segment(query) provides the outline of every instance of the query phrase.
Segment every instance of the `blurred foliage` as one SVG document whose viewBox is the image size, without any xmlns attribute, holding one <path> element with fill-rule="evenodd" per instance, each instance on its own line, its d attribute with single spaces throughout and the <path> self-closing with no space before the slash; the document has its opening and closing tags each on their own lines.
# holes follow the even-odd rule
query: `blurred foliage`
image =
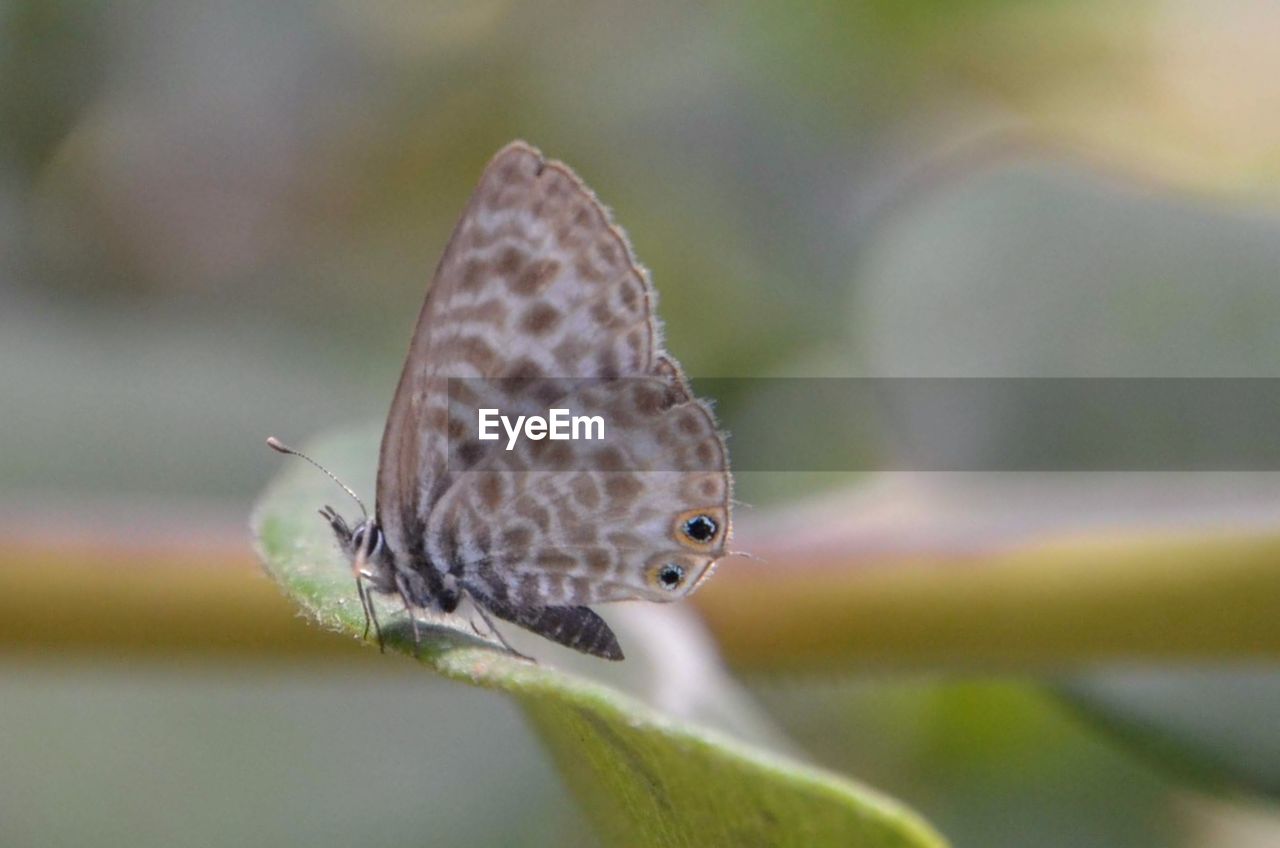
<svg viewBox="0 0 1280 848">
<path fill-rule="evenodd" d="M 40 0 L 40 2 L 9 2 L 0 7 L 0 127 L 0 158 L 7 178 L 35 175 L 47 164 L 48 157 L 96 97 L 103 64 L 102 46 L 93 35 L 102 22 L 102 9 L 96 4 Z"/>
<path fill-rule="evenodd" d="M 1062 685 L 1060 691 L 1082 712 L 1132 746 L 1217 791 L 1235 792 L 1241 787 L 1280 798 L 1280 737 L 1270 731 L 1280 696 L 1280 676 L 1268 665 L 1225 664 L 1215 667 L 1168 669 L 1121 667 L 1101 670 Z"/>
<path fill-rule="evenodd" d="M 502 845 L 597 845 L 515 706 L 483 692 L 427 675 L 395 675 L 376 667 L 284 663 L 250 666 L 174 663 L 102 664 L 50 662 L 49 658 L 5 659 L 0 704 L 0 790 L 4 797 L 0 841 L 7 846 L 149 846 L 306 845 L 322 848 L 359 845 L 377 848 L 421 844 L 425 833 L 438 848 Z"/>
<path fill-rule="evenodd" d="M 761 681 L 754 690 L 787 731 L 815 752 L 821 764 L 834 769 L 858 769 L 865 779 L 894 792 L 908 791 L 929 810 L 936 825 L 957 845 L 1130 846 L 1178 844 L 1177 825 L 1169 818 L 1166 777 L 1109 746 L 1031 687 L 983 678 L 872 673 L 856 681 Z"/>
</svg>

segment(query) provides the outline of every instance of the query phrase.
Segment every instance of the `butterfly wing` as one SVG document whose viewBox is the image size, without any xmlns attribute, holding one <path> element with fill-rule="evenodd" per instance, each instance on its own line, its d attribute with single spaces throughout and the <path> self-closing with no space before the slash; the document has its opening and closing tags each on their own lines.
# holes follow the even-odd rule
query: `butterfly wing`
<svg viewBox="0 0 1280 848">
<path fill-rule="evenodd" d="M 674 362 L 664 357 L 648 377 L 611 380 L 582 385 L 556 404 L 600 413 L 608 428 L 606 441 L 518 441 L 512 450 L 495 447 L 475 469 L 462 473 L 432 513 L 428 534 L 438 538 L 468 591 L 477 598 L 519 607 L 574 605 L 633 599 L 671 601 L 687 595 L 705 579 L 717 559 L 723 556 L 730 532 L 730 480 L 725 447 L 708 405 L 692 397 Z M 696 519 L 698 534 L 691 533 L 688 524 Z"/>
<path fill-rule="evenodd" d="M 422 310 L 384 433 L 378 483 L 378 514 L 391 549 L 406 560 L 396 565 L 416 572 L 450 571 L 488 611 L 571 647 L 615 659 L 622 655 L 610 630 L 585 604 L 626 599 L 672 600 L 694 590 L 724 553 L 730 530 L 730 478 L 725 448 L 709 408 L 692 396 L 676 362 L 664 353 L 653 307 L 656 295 L 624 236 L 588 188 L 567 168 L 517 141 L 490 162 L 445 250 Z M 554 397 L 606 412 L 611 438 L 603 449 L 586 442 L 525 442 L 513 451 L 486 450 L 475 437 L 479 406 L 546 411 Z M 683 529 L 693 516 L 712 523 L 715 534 L 696 540 Z M 551 395 L 511 391 L 509 378 L 554 388 Z M 541 451 L 570 446 L 560 468 L 549 470 Z"/>
<path fill-rule="evenodd" d="M 652 310 L 653 292 L 643 272 L 637 267 L 627 240 L 592 194 L 564 164 L 545 161 L 538 151 L 517 141 L 500 151 L 486 168 L 445 249 L 420 313 L 383 434 L 377 484 L 377 514 L 391 550 L 424 568 L 423 559 L 442 564 L 441 551 L 426 549 L 428 516 L 458 472 L 466 470 L 467 450 L 449 460 L 449 438 L 474 430 L 475 420 L 449 416 L 449 378 L 596 377 L 646 373 L 652 368 L 660 341 Z"/>
</svg>

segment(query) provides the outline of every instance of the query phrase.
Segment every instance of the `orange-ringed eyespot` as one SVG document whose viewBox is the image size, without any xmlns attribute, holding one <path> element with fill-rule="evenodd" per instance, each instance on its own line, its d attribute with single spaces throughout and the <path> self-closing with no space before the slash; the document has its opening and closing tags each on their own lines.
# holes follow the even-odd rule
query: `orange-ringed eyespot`
<svg viewBox="0 0 1280 848">
<path fill-rule="evenodd" d="M 683 532 L 692 540 L 699 543 L 705 543 L 711 541 L 718 531 L 718 525 L 712 518 L 706 515 L 697 515 L 686 521 L 683 526 Z"/>
<path fill-rule="evenodd" d="M 659 582 L 664 589 L 673 590 L 679 586 L 683 579 L 685 572 L 684 568 L 674 563 L 669 563 L 662 566 L 657 575 Z"/>
</svg>

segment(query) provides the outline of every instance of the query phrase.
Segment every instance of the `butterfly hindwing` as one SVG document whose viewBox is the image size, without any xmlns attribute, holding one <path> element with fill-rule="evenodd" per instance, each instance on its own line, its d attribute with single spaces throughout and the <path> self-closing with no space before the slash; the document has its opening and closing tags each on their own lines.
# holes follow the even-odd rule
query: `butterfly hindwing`
<svg viewBox="0 0 1280 848">
<path fill-rule="evenodd" d="M 672 365 L 647 378 L 632 378 L 592 383 L 557 403 L 602 412 L 610 428 L 608 441 L 518 441 L 512 450 L 493 448 L 477 468 L 461 474 L 433 512 L 428 532 L 449 548 L 443 553 L 471 582 L 523 604 L 577 604 L 634 599 L 669 601 L 684 597 L 698 585 L 725 550 L 730 531 L 730 482 L 724 445 L 708 406 L 691 397 Z M 698 517 L 698 538 L 687 533 L 685 524 Z M 662 570 L 674 566 L 679 578 L 667 583 Z"/>
</svg>

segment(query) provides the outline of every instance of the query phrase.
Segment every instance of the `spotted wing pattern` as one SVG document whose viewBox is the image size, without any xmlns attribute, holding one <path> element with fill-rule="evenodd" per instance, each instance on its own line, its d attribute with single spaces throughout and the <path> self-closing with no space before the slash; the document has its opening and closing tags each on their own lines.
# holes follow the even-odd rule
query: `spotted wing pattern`
<svg viewBox="0 0 1280 848">
<path fill-rule="evenodd" d="M 452 575 L 480 603 L 497 615 L 589 653 L 612 654 L 585 603 L 636 598 L 668 601 L 692 591 L 724 552 L 730 531 L 730 478 L 725 447 L 708 406 L 692 396 L 677 363 L 664 352 L 654 310 L 655 294 L 621 230 L 573 172 L 518 141 L 501 150 L 489 164 L 446 248 L 425 301 L 384 433 L 378 479 L 378 516 L 399 569 Z M 503 379 L 557 378 L 561 401 L 583 400 L 606 411 L 615 436 L 605 450 L 588 441 L 524 442 L 514 451 L 481 451 L 474 442 L 476 405 L 510 408 L 530 399 L 510 396 Z M 544 470 L 546 450 L 607 451 L 598 456 L 573 456 L 563 470 Z M 687 521 L 704 517 L 698 540 L 685 531 Z"/>
<path fill-rule="evenodd" d="M 674 364 L 664 358 L 649 377 L 591 383 L 561 401 L 572 408 L 599 409 L 614 432 L 607 446 L 597 448 L 591 441 L 517 441 L 514 451 L 492 450 L 477 468 L 460 474 L 431 515 L 428 534 L 443 561 L 452 562 L 471 594 L 518 604 L 581 604 L 632 599 L 668 601 L 685 596 L 705 578 L 716 559 L 723 556 L 729 531 L 729 480 L 724 446 L 707 405 L 693 398 Z M 710 534 L 699 540 L 685 530 L 689 520 L 699 518 Z M 550 465 L 566 470 L 536 470 Z"/>
<path fill-rule="evenodd" d="M 653 292 L 643 271 L 636 266 L 627 240 L 592 194 L 566 165 L 544 160 L 538 151 L 518 141 L 501 150 L 487 167 L 446 247 L 423 305 L 384 431 L 377 484 L 378 515 L 392 548 L 402 550 L 425 531 L 427 515 L 451 481 L 446 471 L 450 426 L 456 437 L 475 427 L 475 421 L 449 420 L 447 378 L 596 377 L 649 373 L 660 343 L 652 309 Z"/>
</svg>

